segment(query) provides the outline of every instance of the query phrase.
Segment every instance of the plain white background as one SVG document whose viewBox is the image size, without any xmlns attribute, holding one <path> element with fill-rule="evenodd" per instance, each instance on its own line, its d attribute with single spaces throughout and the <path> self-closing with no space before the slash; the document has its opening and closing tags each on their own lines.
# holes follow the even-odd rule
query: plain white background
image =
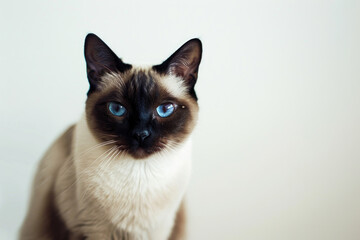
<svg viewBox="0 0 360 240">
<path fill-rule="evenodd" d="M 27 206 L 31 182 L 37 162 L 48 146 L 65 128 L 78 119 L 83 110 L 88 86 L 83 55 L 83 41 L 88 32 L 96 33 L 126 62 L 137 64 L 155 64 L 163 61 L 184 42 L 198 36 L 203 42 L 204 51 L 197 87 L 201 109 L 199 123 L 194 135 L 193 174 L 187 197 L 189 212 L 189 239 L 244 239 L 305 240 L 359 239 L 360 229 L 360 2 L 340 0 L 279 1 L 142 1 L 34 1 L 2 1 L 0 9 L 0 68 L 1 72 L 0 105 L 0 239 L 15 239 Z"/>
</svg>

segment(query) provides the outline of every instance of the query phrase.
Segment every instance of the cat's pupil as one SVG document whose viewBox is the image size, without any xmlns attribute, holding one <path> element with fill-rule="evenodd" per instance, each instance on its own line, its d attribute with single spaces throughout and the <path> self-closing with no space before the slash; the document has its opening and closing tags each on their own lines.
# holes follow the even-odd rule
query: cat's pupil
<svg viewBox="0 0 360 240">
<path fill-rule="evenodd" d="M 163 105 L 163 112 L 167 112 L 172 106 L 171 104 L 165 104 L 167 105 Z"/>
</svg>

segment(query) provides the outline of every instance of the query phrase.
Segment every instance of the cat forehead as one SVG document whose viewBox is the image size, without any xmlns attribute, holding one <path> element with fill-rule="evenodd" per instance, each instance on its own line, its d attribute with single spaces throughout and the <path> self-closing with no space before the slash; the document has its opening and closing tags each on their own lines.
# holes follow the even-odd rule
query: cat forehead
<svg viewBox="0 0 360 240">
<path fill-rule="evenodd" d="M 178 98 L 184 98 L 188 95 L 188 90 L 182 78 L 174 75 L 168 74 L 160 74 L 150 68 L 136 67 L 124 73 L 118 73 L 114 72 L 106 73 L 102 78 L 101 85 L 101 89 L 105 91 L 117 89 L 116 90 L 129 92 L 133 94 L 142 92 L 147 93 L 157 93 L 158 91 L 165 92 L 173 97 Z"/>
</svg>

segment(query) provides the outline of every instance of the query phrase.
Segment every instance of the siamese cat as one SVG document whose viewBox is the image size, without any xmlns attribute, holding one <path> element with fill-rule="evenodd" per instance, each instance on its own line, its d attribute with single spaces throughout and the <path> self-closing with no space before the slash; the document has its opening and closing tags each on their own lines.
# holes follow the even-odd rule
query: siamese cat
<svg viewBox="0 0 360 240">
<path fill-rule="evenodd" d="M 20 231 L 20 240 L 59 239 L 145 239 L 156 240 L 185 238 L 185 213 L 183 200 L 189 179 L 191 167 L 191 145 L 190 136 L 197 121 L 198 111 L 197 97 L 194 89 L 202 54 L 202 45 L 199 39 L 189 40 L 161 64 L 148 67 L 136 67 L 123 62 L 100 38 L 93 34 L 88 34 L 85 40 L 85 56 L 87 68 L 87 75 L 90 86 L 84 114 L 79 121 L 59 137 L 46 153 L 40 163 L 35 177 L 29 209 Z"/>
</svg>

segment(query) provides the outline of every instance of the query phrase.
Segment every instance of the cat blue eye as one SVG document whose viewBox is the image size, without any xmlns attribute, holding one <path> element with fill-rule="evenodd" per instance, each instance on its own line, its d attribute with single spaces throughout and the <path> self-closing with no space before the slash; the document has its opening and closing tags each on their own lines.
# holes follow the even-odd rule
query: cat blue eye
<svg viewBox="0 0 360 240">
<path fill-rule="evenodd" d="M 114 115 L 119 117 L 124 115 L 126 111 L 125 107 L 120 104 L 116 102 L 111 102 L 108 104 L 108 108 L 110 112 Z"/>
<path fill-rule="evenodd" d="M 166 104 L 159 105 L 156 109 L 157 112 L 160 117 L 164 118 L 169 116 L 174 112 L 175 108 L 174 104 L 170 103 L 164 103 Z"/>
</svg>

